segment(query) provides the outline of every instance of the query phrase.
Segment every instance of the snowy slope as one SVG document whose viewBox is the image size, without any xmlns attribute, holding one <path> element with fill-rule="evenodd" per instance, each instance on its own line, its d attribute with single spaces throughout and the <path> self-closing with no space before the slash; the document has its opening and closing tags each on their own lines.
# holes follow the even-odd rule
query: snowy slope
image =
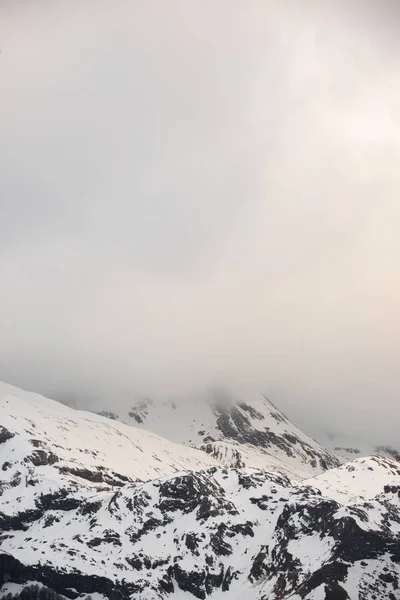
<svg viewBox="0 0 400 600">
<path fill-rule="evenodd" d="M 130 480 L 147 480 L 185 469 L 194 469 L 217 463 L 212 458 L 199 451 L 175 444 L 154 434 L 93 414 L 74 410 L 59 403 L 30 392 L 26 392 L 5 384 L 0 384 L 0 445 L 0 456 L 1 480 L 9 480 L 18 472 L 24 477 L 37 476 L 38 471 L 50 480 L 67 480 L 75 483 L 83 480 L 86 485 L 120 486 Z"/>
<path fill-rule="evenodd" d="M 381 492 L 384 488 L 384 486 L 393 482 L 397 483 L 400 476 L 400 464 L 392 460 L 381 457 L 373 456 L 375 457 L 363 457 L 342 465 L 338 468 L 330 470 L 313 479 L 303 482 L 312 485 L 318 489 L 324 494 L 343 502 L 353 502 L 363 500 L 369 500 Z"/>
<path fill-rule="evenodd" d="M 225 396 L 208 399 L 187 400 L 178 402 L 155 402 L 150 399 L 146 399 L 135 402 L 128 410 L 112 416 L 126 423 L 134 424 L 184 445 L 200 448 L 227 466 L 274 469 L 293 477 L 306 477 L 317 474 L 330 467 L 334 467 L 339 464 L 338 460 L 315 441 L 300 430 L 267 399 L 260 397 L 244 402 L 234 402 Z"/>
</svg>

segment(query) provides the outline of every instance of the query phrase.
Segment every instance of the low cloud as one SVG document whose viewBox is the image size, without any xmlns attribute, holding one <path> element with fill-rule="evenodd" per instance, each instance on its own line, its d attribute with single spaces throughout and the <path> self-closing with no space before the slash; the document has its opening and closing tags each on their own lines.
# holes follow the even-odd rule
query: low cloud
<svg viewBox="0 0 400 600">
<path fill-rule="evenodd" d="M 397 358 L 400 348 L 398 309 L 400 299 L 398 222 L 400 217 L 398 156 L 400 148 L 398 12 L 394 3 L 326 3 L 230 2 L 111 3 L 107 1 L 53 2 L 4 1 L 0 9 L 0 212 L 0 377 L 22 386 L 77 398 L 109 397 L 122 402 L 133 394 L 190 395 L 213 386 L 226 386 L 239 394 L 268 393 L 303 426 L 324 420 L 332 427 L 393 442 L 400 414 Z"/>
</svg>

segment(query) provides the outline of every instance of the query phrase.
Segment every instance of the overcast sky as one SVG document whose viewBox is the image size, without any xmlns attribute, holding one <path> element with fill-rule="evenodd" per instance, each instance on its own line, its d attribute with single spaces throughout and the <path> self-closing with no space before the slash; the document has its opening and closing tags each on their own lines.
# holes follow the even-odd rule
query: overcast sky
<svg viewBox="0 0 400 600">
<path fill-rule="evenodd" d="M 190 394 L 209 386 L 226 385 L 240 394 L 266 392 L 301 424 L 321 421 L 332 427 L 396 442 L 400 417 L 400 235 L 400 19 L 395 2 L 279 2 L 275 0 L 179 0 L 142 2 L 134 0 L 0 0 L 0 378 L 25 387 L 60 394 L 124 397 L 137 392 L 159 395 Z"/>
</svg>

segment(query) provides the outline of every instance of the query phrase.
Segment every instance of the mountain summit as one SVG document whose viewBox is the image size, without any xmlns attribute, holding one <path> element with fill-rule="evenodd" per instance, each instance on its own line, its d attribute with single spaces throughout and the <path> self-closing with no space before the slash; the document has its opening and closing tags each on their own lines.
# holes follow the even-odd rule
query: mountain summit
<svg viewBox="0 0 400 600">
<path fill-rule="evenodd" d="M 338 459 L 297 427 L 269 400 L 262 396 L 243 402 L 234 402 L 226 394 L 220 393 L 204 400 L 188 400 L 177 402 L 157 402 L 151 399 L 137 400 L 129 409 L 118 414 L 105 413 L 126 423 L 155 432 L 177 443 L 200 449 L 217 459 L 222 464 L 229 467 L 248 467 L 272 469 L 295 478 L 303 478 L 320 473 L 328 468 L 336 467 L 339 463 Z"/>
</svg>

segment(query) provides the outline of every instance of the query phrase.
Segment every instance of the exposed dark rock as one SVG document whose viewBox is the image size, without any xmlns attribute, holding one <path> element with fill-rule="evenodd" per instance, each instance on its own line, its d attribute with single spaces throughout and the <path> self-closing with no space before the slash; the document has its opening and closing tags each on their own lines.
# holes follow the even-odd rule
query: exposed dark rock
<svg viewBox="0 0 400 600">
<path fill-rule="evenodd" d="M 0 425 L 0 444 L 3 444 L 14 437 L 16 435 L 5 428 L 5 427 Z"/>
<path fill-rule="evenodd" d="M 198 551 L 199 541 L 197 535 L 194 533 L 187 533 L 185 537 L 185 544 L 188 549 L 194 554 L 199 555 Z"/>
<path fill-rule="evenodd" d="M 377 452 L 381 452 L 390 456 L 395 460 L 400 461 L 400 452 L 389 446 L 380 446 L 377 448 Z"/>
<path fill-rule="evenodd" d="M 79 593 L 88 594 L 97 593 L 106 595 L 111 600 L 123 600 L 128 599 L 133 590 L 133 586 L 126 585 L 122 584 L 116 585 L 110 580 L 104 577 L 92 576 L 82 574 L 77 572 L 71 573 L 64 573 L 58 572 L 46 565 L 32 566 L 27 566 L 23 564 L 10 555 L 2 553 L 0 556 L 0 590 L 5 582 L 24 583 L 28 581 L 35 581 L 43 584 L 50 589 L 57 593 L 72 599 L 76 598 L 76 594 L 72 590 L 79 590 Z"/>
<path fill-rule="evenodd" d="M 349 600 L 349 597 L 346 591 L 343 587 L 336 583 L 329 583 L 325 585 L 325 600 Z"/>
<path fill-rule="evenodd" d="M 192 571 L 188 572 L 184 570 L 176 563 L 173 567 L 173 575 L 178 585 L 181 590 L 189 592 L 201 600 L 205 600 L 206 596 L 205 585 L 205 572 L 198 572 Z"/>
<path fill-rule="evenodd" d="M 36 504 L 37 508 L 44 512 L 48 510 L 58 510 L 67 511 L 74 510 L 80 506 L 80 500 L 69 495 L 67 489 L 63 489 L 53 494 L 40 495 L 36 500 Z"/>
<path fill-rule="evenodd" d="M 228 556 L 232 554 L 232 546 L 224 539 L 226 531 L 226 526 L 223 524 L 221 524 L 215 533 L 211 534 L 210 539 L 210 545 L 212 549 L 216 556 Z"/>
<path fill-rule="evenodd" d="M 99 415 L 107 418 L 111 420 L 118 420 L 118 415 L 111 411 L 103 410 L 96 413 Z"/>
<path fill-rule="evenodd" d="M 106 470 L 100 467 L 96 469 L 91 470 L 83 468 L 61 466 L 59 469 L 60 473 L 68 475 L 73 475 L 87 481 L 94 483 L 104 483 L 113 486 L 122 486 L 131 480 L 128 477 L 110 470 Z"/>
<path fill-rule="evenodd" d="M 102 505 L 101 501 L 86 501 L 85 503 L 81 504 L 80 503 L 79 510 L 80 514 L 85 515 L 91 515 L 97 513 L 100 509 Z"/>
<path fill-rule="evenodd" d="M 40 519 L 43 515 L 45 511 L 41 510 L 28 510 L 11 515 L 7 515 L 0 512 L 0 530 L 6 531 L 19 530 L 27 530 L 32 522 Z"/>
<path fill-rule="evenodd" d="M 18 593 L 13 594 L 11 592 L 4 597 L 4 600 L 64 600 L 64 597 L 58 594 L 51 589 L 47 587 L 41 585 L 35 584 L 30 584 L 22 588 L 22 590 Z"/>
<path fill-rule="evenodd" d="M 264 576 L 268 568 L 266 563 L 266 559 L 268 555 L 268 546 L 263 546 L 254 559 L 252 565 L 249 576 L 248 577 L 251 582 L 254 583 Z"/>
<path fill-rule="evenodd" d="M 339 466 L 339 462 L 337 458 L 327 453 L 323 455 L 317 454 L 313 448 L 297 436 L 293 434 L 283 434 L 281 437 L 267 427 L 262 430 L 256 429 L 243 412 L 246 412 L 252 416 L 252 409 L 248 406 L 243 410 L 243 405 L 221 406 L 217 405 L 213 407 L 214 413 L 216 416 L 217 426 L 225 439 L 230 439 L 242 444 L 246 444 L 264 448 L 276 447 L 283 451 L 286 455 L 290 457 L 294 456 L 294 448 L 298 448 L 311 460 L 317 460 L 323 470 Z"/>
<path fill-rule="evenodd" d="M 146 534 L 150 531 L 156 530 L 159 527 L 167 523 L 168 521 L 168 517 L 163 520 L 157 519 L 154 517 L 150 517 L 143 523 L 144 524 L 135 531 L 129 530 L 129 535 L 131 543 L 136 543 Z"/>
<path fill-rule="evenodd" d="M 59 457 L 50 451 L 41 449 L 36 449 L 27 459 L 35 466 L 43 466 L 52 465 L 59 461 Z"/>
<path fill-rule="evenodd" d="M 120 537 L 118 533 L 110 530 L 105 530 L 102 537 L 96 537 L 86 543 L 90 548 L 94 548 L 99 546 L 102 544 L 111 544 L 115 546 L 121 546 Z"/>
</svg>

